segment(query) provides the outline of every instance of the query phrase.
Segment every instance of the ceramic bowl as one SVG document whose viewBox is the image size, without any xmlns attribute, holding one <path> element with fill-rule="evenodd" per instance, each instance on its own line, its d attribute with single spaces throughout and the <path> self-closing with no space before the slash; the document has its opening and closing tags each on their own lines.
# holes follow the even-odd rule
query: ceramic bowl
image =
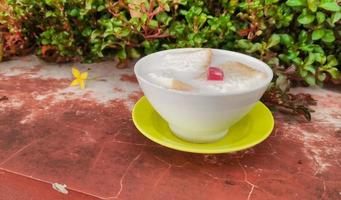
<svg viewBox="0 0 341 200">
<path fill-rule="evenodd" d="M 140 59 L 135 65 L 134 70 L 140 86 L 145 95 L 155 109 L 168 123 L 170 128 L 175 135 L 187 141 L 198 143 L 206 143 L 218 140 L 225 136 L 228 132 L 229 128 L 237 122 L 247 114 L 264 93 L 272 79 L 273 73 L 270 67 L 263 62 L 253 57 L 243 54 L 226 50 L 212 49 L 212 60 L 211 65 L 216 66 L 231 61 L 237 61 L 263 72 L 268 75 L 258 84 L 245 90 L 227 93 L 209 94 L 201 94 L 175 90 L 165 88 L 148 80 L 146 76 L 152 70 L 161 66 L 164 61 L 165 55 L 175 52 L 181 52 L 194 50 L 194 48 L 182 48 L 178 49 L 166 50 L 151 54 Z"/>
</svg>

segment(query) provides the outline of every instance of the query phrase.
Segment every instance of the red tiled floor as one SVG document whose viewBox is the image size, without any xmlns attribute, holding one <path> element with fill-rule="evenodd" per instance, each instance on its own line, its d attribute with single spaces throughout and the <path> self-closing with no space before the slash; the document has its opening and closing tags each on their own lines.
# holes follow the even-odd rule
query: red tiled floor
<svg viewBox="0 0 341 200">
<path fill-rule="evenodd" d="M 33 56 L 29 56 L 24 59 L 0 64 L 0 96 L 7 96 L 8 100 L 0 101 L 0 170 L 0 199 L 88 199 L 95 198 L 86 194 L 106 199 L 265 199 L 339 199 L 341 195 L 341 113 L 340 92 L 317 89 L 303 89 L 312 93 L 319 103 L 310 123 L 276 113 L 276 126 L 271 136 L 264 142 L 249 150 L 233 154 L 203 155 L 179 152 L 158 145 L 146 139 L 137 131 L 132 122 L 130 110 L 135 101 L 142 95 L 130 69 L 117 70 L 110 62 L 88 65 L 78 65 L 82 72 L 90 67 L 90 77 L 97 77 L 87 82 L 86 90 L 68 87 L 72 79 L 70 65 L 54 65 L 41 63 Z M 66 195 L 59 193 L 51 188 L 51 183 L 67 184 L 70 193 Z"/>
<path fill-rule="evenodd" d="M 50 183 L 43 182 L 26 177 L 1 170 L 0 171 L 0 199 L 9 200 L 44 200 L 48 199 L 59 200 L 67 200 L 71 199 L 84 200 L 97 200 L 98 198 L 75 191 L 69 190 L 67 195 L 60 193 L 53 189 Z"/>
</svg>

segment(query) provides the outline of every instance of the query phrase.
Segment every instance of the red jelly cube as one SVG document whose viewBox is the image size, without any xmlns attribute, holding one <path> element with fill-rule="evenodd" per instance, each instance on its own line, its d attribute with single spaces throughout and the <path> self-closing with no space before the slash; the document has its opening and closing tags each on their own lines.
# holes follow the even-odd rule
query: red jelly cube
<svg viewBox="0 0 341 200">
<path fill-rule="evenodd" d="M 223 70 L 217 67 L 208 67 L 207 78 L 207 80 L 212 80 L 219 81 L 224 80 L 224 74 Z"/>
</svg>

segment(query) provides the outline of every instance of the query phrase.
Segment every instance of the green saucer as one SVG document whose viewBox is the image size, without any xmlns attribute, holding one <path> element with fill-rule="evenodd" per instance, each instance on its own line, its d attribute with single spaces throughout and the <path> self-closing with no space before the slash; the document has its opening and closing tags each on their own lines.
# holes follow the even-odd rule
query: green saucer
<svg viewBox="0 0 341 200">
<path fill-rule="evenodd" d="M 254 146 L 266 139 L 270 135 L 274 125 L 274 120 L 272 114 L 266 106 L 259 101 L 250 112 L 241 120 L 236 124 L 230 128 L 229 133 L 224 138 L 212 143 L 200 144 L 188 142 L 181 139 L 172 134 L 171 130 L 169 129 L 168 124 L 154 109 L 149 102 L 146 97 L 142 97 L 135 105 L 132 112 L 133 121 L 138 130 L 149 139 L 159 144 L 176 150 L 195 153 L 206 153 L 208 154 L 233 152 L 243 150 Z"/>
</svg>

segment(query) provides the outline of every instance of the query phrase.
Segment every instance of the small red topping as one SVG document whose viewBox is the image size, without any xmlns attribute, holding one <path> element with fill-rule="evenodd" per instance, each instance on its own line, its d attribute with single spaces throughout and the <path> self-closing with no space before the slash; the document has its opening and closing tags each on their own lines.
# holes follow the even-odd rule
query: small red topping
<svg viewBox="0 0 341 200">
<path fill-rule="evenodd" d="M 217 67 L 208 67 L 207 78 L 207 80 L 214 80 L 219 81 L 224 80 L 224 74 L 223 70 Z"/>
</svg>

